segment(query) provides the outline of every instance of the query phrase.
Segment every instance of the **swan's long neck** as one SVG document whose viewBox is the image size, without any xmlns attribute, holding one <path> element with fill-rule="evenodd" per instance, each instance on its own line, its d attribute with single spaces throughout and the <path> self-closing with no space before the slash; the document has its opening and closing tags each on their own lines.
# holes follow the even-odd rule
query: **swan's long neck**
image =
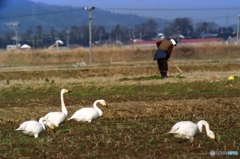
<svg viewBox="0 0 240 159">
<path fill-rule="evenodd" d="M 99 116 L 102 116 L 102 111 L 97 107 L 97 103 L 100 101 L 95 101 L 93 105 L 93 106 L 97 111 L 99 114 Z"/>
<path fill-rule="evenodd" d="M 43 118 L 41 118 L 40 117 L 39 122 L 42 126 L 45 131 L 45 126 L 43 122 Z"/>
<path fill-rule="evenodd" d="M 68 113 L 68 112 L 66 108 L 63 95 L 64 94 L 62 91 L 60 96 L 61 98 L 61 107 L 62 113 L 64 113 L 67 117 Z"/>
<path fill-rule="evenodd" d="M 201 134 L 203 125 L 205 126 L 206 132 L 207 134 L 209 130 L 210 130 L 208 122 L 204 120 L 200 120 L 197 124 L 200 132 Z"/>
</svg>

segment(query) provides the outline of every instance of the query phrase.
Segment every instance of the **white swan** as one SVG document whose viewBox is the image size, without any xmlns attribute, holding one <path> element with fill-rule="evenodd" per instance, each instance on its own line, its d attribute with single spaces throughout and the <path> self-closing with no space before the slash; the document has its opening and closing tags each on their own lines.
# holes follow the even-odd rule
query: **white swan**
<svg viewBox="0 0 240 159">
<path fill-rule="evenodd" d="M 44 119 L 43 117 L 39 119 L 39 121 L 32 120 L 23 122 L 16 130 L 17 131 L 21 131 L 25 134 L 27 134 L 31 136 L 35 136 L 33 137 L 37 138 L 39 134 L 45 130 L 45 125 L 43 124 L 45 124 L 50 127 L 50 128 L 54 130 L 54 127 L 51 122 L 46 119 Z"/>
<path fill-rule="evenodd" d="M 77 121 L 86 121 L 90 122 L 95 119 L 101 116 L 102 116 L 102 111 L 97 107 L 97 103 L 99 103 L 107 107 L 107 105 L 105 101 L 106 100 L 100 99 L 102 100 L 96 100 L 93 105 L 93 107 L 85 107 L 78 110 L 67 120 L 69 120 L 73 119 Z"/>
<path fill-rule="evenodd" d="M 205 127 L 207 136 L 211 138 L 211 139 L 215 139 L 215 134 L 210 130 L 208 122 L 204 120 L 200 120 L 197 124 L 192 122 L 193 121 L 180 121 L 175 124 L 172 128 L 169 133 L 174 135 L 174 137 L 184 139 L 191 139 L 189 140 L 193 141 L 194 137 L 203 131 L 202 130 L 203 124 Z"/>
<path fill-rule="evenodd" d="M 60 94 L 61 102 L 61 110 L 63 111 L 59 112 L 50 112 L 43 117 L 47 119 L 54 124 L 54 126 L 58 127 L 59 125 L 60 124 L 65 121 L 66 118 L 68 114 L 68 112 L 66 108 L 63 96 L 64 93 L 70 92 L 72 92 L 66 89 L 62 89 Z"/>
</svg>

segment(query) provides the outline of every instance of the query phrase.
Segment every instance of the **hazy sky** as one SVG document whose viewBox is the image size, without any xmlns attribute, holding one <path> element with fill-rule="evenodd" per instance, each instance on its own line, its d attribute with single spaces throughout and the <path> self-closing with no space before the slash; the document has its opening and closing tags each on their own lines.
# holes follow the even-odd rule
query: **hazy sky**
<svg viewBox="0 0 240 159">
<path fill-rule="evenodd" d="M 220 25 L 226 26 L 238 23 L 238 15 L 240 15 L 240 0 L 31 0 L 31 1 L 57 5 L 69 5 L 75 7 L 94 6 L 101 9 L 105 10 L 109 10 L 120 13 L 130 13 L 139 15 L 144 16 L 156 18 L 157 17 L 168 20 L 172 20 L 178 17 L 182 18 L 184 17 L 188 17 L 192 18 L 194 22 L 208 21 L 215 22 Z"/>
</svg>

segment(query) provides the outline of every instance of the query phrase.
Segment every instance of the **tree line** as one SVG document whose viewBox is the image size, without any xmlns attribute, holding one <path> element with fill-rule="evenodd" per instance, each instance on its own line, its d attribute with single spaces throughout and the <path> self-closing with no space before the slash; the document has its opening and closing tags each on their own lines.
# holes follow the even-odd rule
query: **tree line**
<svg viewBox="0 0 240 159">
<path fill-rule="evenodd" d="M 112 29 L 107 31 L 104 25 L 92 25 L 92 40 L 93 44 L 100 45 L 111 45 L 119 43 L 126 44 L 130 41 L 134 39 L 142 39 L 149 40 L 153 38 L 156 38 L 158 33 L 160 32 L 164 34 L 166 38 L 175 35 L 182 35 L 187 38 L 193 38 L 202 37 L 202 35 L 213 34 L 219 34 L 223 35 L 227 37 L 233 33 L 233 28 L 220 28 L 216 23 L 212 22 L 201 22 L 194 24 L 191 18 L 177 18 L 172 21 L 168 22 L 162 30 L 157 29 L 159 28 L 158 24 L 154 19 L 150 19 L 145 22 L 138 24 L 131 28 L 125 27 L 118 24 L 112 27 Z M 30 27 L 22 32 L 18 33 L 18 43 L 24 44 L 28 44 L 34 48 L 44 48 L 49 46 L 55 43 L 55 41 L 59 39 L 63 41 L 66 46 L 70 44 L 77 44 L 81 46 L 89 46 L 89 26 L 73 26 L 67 30 L 65 29 L 60 31 L 53 26 L 48 32 L 44 31 L 42 26 L 40 24 L 34 28 Z M 6 31 L 0 39 L 0 48 L 6 48 L 6 45 L 15 44 L 16 38 L 16 32 L 12 31 Z"/>
</svg>

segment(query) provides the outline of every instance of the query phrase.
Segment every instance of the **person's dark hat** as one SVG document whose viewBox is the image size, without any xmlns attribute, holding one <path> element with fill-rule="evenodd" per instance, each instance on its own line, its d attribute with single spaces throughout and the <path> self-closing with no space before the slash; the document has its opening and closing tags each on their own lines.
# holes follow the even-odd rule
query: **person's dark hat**
<svg viewBox="0 0 240 159">
<path fill-rule="evenodd" d="M 175 39 L 170 39 L 170 40 L 174 46 L 177 46 L 178 41 Z"/>
</svg>

